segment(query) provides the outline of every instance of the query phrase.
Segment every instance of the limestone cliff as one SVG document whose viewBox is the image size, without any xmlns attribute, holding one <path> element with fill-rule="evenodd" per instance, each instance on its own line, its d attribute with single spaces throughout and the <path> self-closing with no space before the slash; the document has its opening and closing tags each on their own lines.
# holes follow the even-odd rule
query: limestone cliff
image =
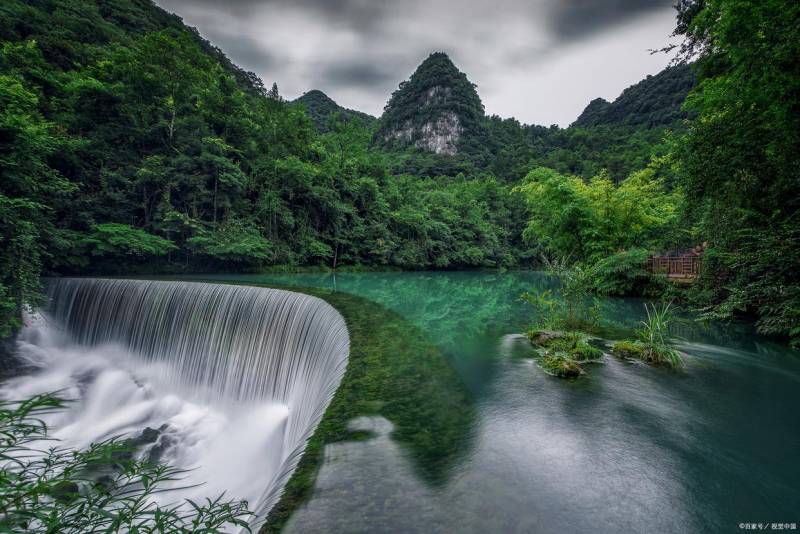
<svg viewBox="0 0 800 534">
<path fill-rule="evenodd" d="M 465 140 L 476 135 L 483 127 L 484 108 L 474 86 L 463 73 L 458 70 L 446 54 L 439 52 L 431 55 L 419 66 L 409 80 L 402 82 L 385 107 L 375 139 L 376 144 L 390 148 L 401 148 L 413 147 L 438 154 L 455 155 L 462 148 Z"/>
</svg>

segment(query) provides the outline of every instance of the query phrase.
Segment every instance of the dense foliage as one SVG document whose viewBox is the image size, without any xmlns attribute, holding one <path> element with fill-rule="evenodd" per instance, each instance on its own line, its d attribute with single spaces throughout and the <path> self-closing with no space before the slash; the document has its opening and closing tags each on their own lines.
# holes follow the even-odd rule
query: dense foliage
<svg viewBox="0 0 800 534">
<path fill-rule="evenodd" d="M 661 248 L 668 243 L 681 200 L 679 191 L 667 191 L 658 175 L 659 162 L 654 162 L 651 166 L 635 173 L 616 185 L 604 172 L 588 181 L 575 176 L 565 176 L 547 168 L 534 168 L 515 190 L 525 198 L 531 218 L 523 234 L 528 241 L 535 244 L 548 256 L 575 261 L 595 261 L 620 251 L 633 247 Z"/>
<path fill-rule="evenodd" d="M 644 124 L 649 126 L 670 125 L 679 120 L 688 118 L 688 113 L 680 108 L 695 83 L 695 76 L 689 65 L 681 64 L 668 68 L 653 76 L 649 76 L 635 85 L 628 88 L 612 103 L 600 98 L 593 100 L 576 120 L 573 126 L 588 127 L 606 125 L 640 125 Z"/>
<path fill-rule="evenodd" d="M 679 4 L 679 24 L 677 33 L 687 38 L 682 50 L 685 56 L 697 58 L 700 84 L 690 95 L 687 107 L 698 114 L 680 144 L 679 154 L 683 184 L 691 201 L 691 216 L 703 238 L 711 244 L 703 280 L 704 291 L 698 297 L 699 302 L 716 304 L 713 315 L 729 316 L 733 312 L 754 314 L 763 332 L 800 337 L 800 240 L 798 210 L 800 203 L 800 59 L 800 3 L 792 0 L 685 0 Z"/>
<path fill-rule="evenodd" d="M 316 132 L 303 107 L 284 103 L 274 86 L 269 92 L 254 75 L 242 72 L 195 32 L 147 0 L 45 0 L 33 3 L 15 0 L 0 5 L 0 80 L 0 174 L 0 219 L 2 223 L 0 296 L 3 336 L 16 328 L 22 304 L 36 302 L 39 272 L 160 271 L 257 268 L 277 264 L 310 265 L 368 264 L 409 268 L 499 266 L 517 264 L 521 205 L 510 196 L 508 187 L 490 178 L 457 176 L 419 181 L 392 169 L 386 156 L 369 148 L 372 132 L 364 123 L 330 116 L 326 134 Z"/>
</svg>

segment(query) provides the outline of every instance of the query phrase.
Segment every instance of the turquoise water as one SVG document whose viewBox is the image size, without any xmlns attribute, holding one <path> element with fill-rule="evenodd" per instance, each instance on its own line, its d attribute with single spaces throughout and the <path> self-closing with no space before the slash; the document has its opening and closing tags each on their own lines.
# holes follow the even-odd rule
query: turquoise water
<svg viewBox="0 0 800 534">
<path fill-rule="evenodd" d="M 544 374 L 534 363 L 528 342 L 518 335 L 534 317 L 518 296 L 524 291 L 550 289 L 554 284 L 538 272 L 498 273 L 456 272 L 448 273 L 387 273 L 220 276 L 201 278 L 328 288 L 361 296 L 397 312 L 437 344 L 469 390 L 478 412 L 470 432 L 468 452 L 461 454 L 443 482 L 432 484 L 416 476 L 415 462 L 424 461 L 391 439 L 392 423 L 378 416 L 351 421 L 352 428 L 372 431 L 370 440 L 329 444 L 311 499 L 294 514 L 286 529 L 292 532 L 325 531 L 458 532 L 703 532 L 738 531 L 740 523 L 800 523 L 800 358 L 798 352 L 755 335 L 748 327 L 687 321 L 674 325 L 687 366 L 681 373 L 622 361 L 608 355 L 577 381 L 562 381 Z M 607 299 L 601 303 L 602 315 L 618 335 L 637 324 L 644 312 L 643 300 Z"/>
</svg>

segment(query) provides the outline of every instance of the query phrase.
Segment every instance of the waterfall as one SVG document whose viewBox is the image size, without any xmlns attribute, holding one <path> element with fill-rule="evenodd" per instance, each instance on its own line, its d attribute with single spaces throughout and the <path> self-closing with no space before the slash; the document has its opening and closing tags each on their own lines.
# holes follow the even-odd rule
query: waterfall
<svg viewBox="0 0 800 534">
<path fill-rule="evenodd" d="M 266 288 L 189 282 L 99 279 L 54 279 L 48 285 L 49 302 L 39 323 L 27 327 L 21 336 L 20 351 L 39 370 L 3 386 L 19 396 L 58 385 L 80 398 L 70 413 L 53 422 L 56 436 L 80 446 L 89 437 L 95 440 L 123 431 L 136 431 L 148 426 L 164 428 L 166 458 L 180 467 L 199 468 L 191 474 L 206 483 L 205 491 L 224 489 L 228 498 L 247 498 L 260 521 L 277 500 L 337 388 L 346 367 L 349 348 L 348 330 L 340 313 L 319 298 L 293 292 Z"/>
</svg>

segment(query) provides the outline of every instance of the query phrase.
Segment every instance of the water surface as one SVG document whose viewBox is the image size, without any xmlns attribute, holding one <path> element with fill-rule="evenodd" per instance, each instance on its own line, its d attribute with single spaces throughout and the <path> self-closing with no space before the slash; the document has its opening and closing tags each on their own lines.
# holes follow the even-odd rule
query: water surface
<svg viewBox="0 0 800 534">
<path fill-rule="evenodd" d="M 328 531 L 457 532 L 682 532 L 737 531 L 740 522 L 800 522 L 800 360 L 797 352 L 754 335 L 747 326 L 703 325 L 690 321 L 674 325 L 687 366 L 682 373 L 621 361 L 608 355 L 577 381 L 564 381 L 545 375 L 534 363 L 528 342 L 517 336 L 534 317 L 518 297 L 523 291 L 548 289 L 554 284 L 539 273 L 388 273 L 216 276 L 220 280 L 328 288 L 364 297 L 403 316 L 441 349 L 466 386 L 477 410 L 468 435 L 469 451 L 459 455 L 443 480 L 431 481 L 419 476 L 419 464 L 427 461 L 392 438 L 393 423 L 382 417 L 359 418 L 351 422 L 353 430 L 368 430 L 372 439 L 329 444 L 311 499 L 294 514 L 287 527 L 290 532 Z M 636 299 L 608 299 L 602 302 L 603 319 L 619 329 L 635 327 L 644 314 L 643 302 Z"/>
</svg>

